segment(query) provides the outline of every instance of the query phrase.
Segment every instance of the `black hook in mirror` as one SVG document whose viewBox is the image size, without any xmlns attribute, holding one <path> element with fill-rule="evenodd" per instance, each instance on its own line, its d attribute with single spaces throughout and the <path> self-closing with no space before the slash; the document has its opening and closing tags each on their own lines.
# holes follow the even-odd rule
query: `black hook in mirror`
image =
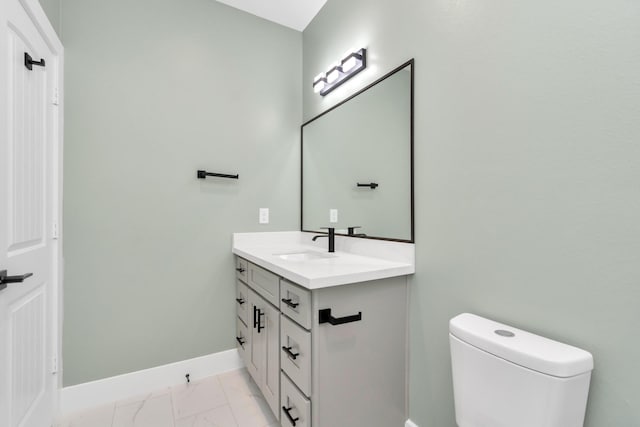
<svg viewBox="0 0 640 427">
<path fill-rule="evenodd" d="M 374 189 L 378 187 L 380 185 L 376 183 L 371 182 L 373 183 L 357 183 L 357 187 L 368 187 L 372 189 Z"/>
</svg>

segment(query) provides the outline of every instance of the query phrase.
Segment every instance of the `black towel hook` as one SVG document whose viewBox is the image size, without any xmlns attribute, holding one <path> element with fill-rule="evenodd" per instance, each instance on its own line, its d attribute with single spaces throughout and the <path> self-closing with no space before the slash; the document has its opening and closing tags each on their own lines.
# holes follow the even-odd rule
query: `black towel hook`
<svg viewBox="0 0 640 427">
<path fill-rule="evenodd" d="M 30 53 L 25 52 L 24 55 L 24 63 L 25 67 L 29 70 L 33 70 L 33 65 L 45 67 L 45 61 L 46 60 L 42 59 L 39 61 L 34 61 L 32 57 L 28 54 Z"/>
</svg>

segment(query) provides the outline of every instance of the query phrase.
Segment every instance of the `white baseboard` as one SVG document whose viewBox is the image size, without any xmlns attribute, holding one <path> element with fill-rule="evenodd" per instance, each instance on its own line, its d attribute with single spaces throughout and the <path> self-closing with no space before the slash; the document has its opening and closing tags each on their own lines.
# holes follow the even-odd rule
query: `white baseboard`
<svg viewBox="0 0 640 427">
<path fill-rule="evenodd" d="M 225 351 L 161 366 L 63 388 L 60 394 L 60 409 L 59 413 L 63 415 L 80 411 L 130 397 L 141 395 L 179 384 L 185 381 L 185 374 L 189 373 L 192 381 L 243 367 L 244 365 L 236 349 Z"/>
<path fill-rule="evenodd" d="M 413 422 L 409 419 L 405 422 L 405 427 L 418 427 L 418 425 Z"/>
</svg>

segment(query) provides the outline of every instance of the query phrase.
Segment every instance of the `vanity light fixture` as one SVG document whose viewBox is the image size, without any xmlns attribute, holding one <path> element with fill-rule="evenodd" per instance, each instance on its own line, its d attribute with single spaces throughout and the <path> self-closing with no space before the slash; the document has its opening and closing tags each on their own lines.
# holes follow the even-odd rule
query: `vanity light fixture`
<svg viewBox="0 0 640 427">
<path fill-rule="evenodd" d="M 366 48 L 358 49 L 360 50 L 347 52 L 342 59 L 339 64 L 334 66 L 325 73 L 321 73 L 313 79 L 313 85 L 314 92 L 324 96 L 361 71 L 366 67 Z"/>
<path fill-rule="evenodd" d="M 314 93 L 319 93 L 326 86 L 327 82 L 327 81 L 325 73 L 320 73 L 314 78 L 313 85 Z"/>
</svg>

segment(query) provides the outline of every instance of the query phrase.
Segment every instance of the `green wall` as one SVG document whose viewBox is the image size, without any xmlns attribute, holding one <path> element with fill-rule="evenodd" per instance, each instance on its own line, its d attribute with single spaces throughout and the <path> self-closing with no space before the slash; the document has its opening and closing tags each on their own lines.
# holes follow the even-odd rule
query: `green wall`
<svg viewBox="0 0 640 427">
<path fill-rule="evenodd" d="M 65 91 L 64 261 L 65 269 L 63 354 L 64 358 L 64 385 L 71 385 L 234 348 L 234 278 L 230 235 L 236 231 L 292 230 L 299 227 L 299 128 L 301 116 L 302 34 L 209 0 L 64 0 L 62 10 L 65 53 Z M 240 180 L 196 179 L 196 169 L 240 174 Z M 271 225 L 258 225 L 258 208 L 271 208 Z"/>
<path fill-rule="evenodd" d="M 421 427 L 451 427 L 455 426 L 448 341 L 448 320 L 459 312 L 473 312 L 592 351 L 595 361 L 586 427 L 640 425 L 640 345 L 637 338 L 640 321 L 640 84 L 640 3 L 628 0 L 541 2 L 406 0 L 330 0 L 303 34 L 303 86 L 305 120 L 311 117 L 413 56 L 416 60 L 416 233 L 417 271 L 412 281 L 410 361 L 410 416 Z M 325 98 L 312 93 L 312 79 L 351 47 L 368 47 L 370 68 Z"/>
<path fill-rule="evenodd" d="M 38 0 L 54 29 L 60 38 L 61 32 L 61 0 Z"/>
</svg>

